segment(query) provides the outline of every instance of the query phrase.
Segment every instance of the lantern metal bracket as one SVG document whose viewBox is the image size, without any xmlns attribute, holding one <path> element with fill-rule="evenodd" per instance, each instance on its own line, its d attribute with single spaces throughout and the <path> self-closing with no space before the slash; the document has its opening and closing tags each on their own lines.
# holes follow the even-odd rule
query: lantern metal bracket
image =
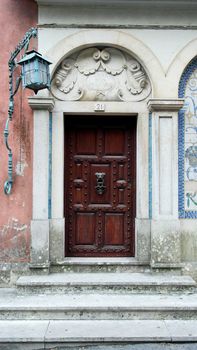
<svg viewBox="0 0 197 350">
<path fill-rule="evenodd" d="M 37 37 L 37 28 L 32 28 L 28 31 L 27 31 L 22 40 L 11 54 L 10 58 L 8 62 L 9 72 L 9 97 L 8 116 L 5 127 L 4 132 L 4 139 L 6 147 L 8 151 L 8 178 L 4 185 L 4 193 L 8 196 L 11 192 L 12 187 L 13 183 L 13 157 L 11 148 L 9 145 L 8 139 L 9 135 L 9 122 L 12 121 L 12 117 L 14 112 L 14 97 L 17 92 L 21 82 L 22 77 L 21 75 L 16 79 L 15 86 L 14 85 L 14 71 L 17 66 L 17 62 L 16 59 L 19 53 L 24 49 L 23 57 L 25 55 L 27 50 L 28 50 L 30 40 L 33 38 Z"/>
</svg>

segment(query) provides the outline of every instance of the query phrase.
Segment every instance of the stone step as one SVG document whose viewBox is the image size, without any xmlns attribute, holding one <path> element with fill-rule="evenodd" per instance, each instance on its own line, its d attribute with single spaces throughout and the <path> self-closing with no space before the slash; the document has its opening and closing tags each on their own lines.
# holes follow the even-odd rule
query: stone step
<svg viewBox="0 0 197 350">
<path fill-rule="evenodd" d="M 78 320 L 108 320 L 123 319 L 121 320 L 153 319 L 157 320 L 162 319 L 197 319 L 197 294 L 176 294 L 172 295 L 148 294 L 95 294 L 54 294 L 48 295 L 44 294 L 40 295 L 19 294 L 15 289 L 2 289 L 0 291 L 0 320 L 40 320 L 66 320 Z"/>
<path fill-rule="evenodd" d="M 156 293 L 167 293 L 172 292 L 174 293 L 182 291 L 186 292 L 190 292 L 194 291 L 196 284 L 194 280 L 189 276 L 179 276 L 164 274 L 138 273 L 111 273 L 60 273 L 45 275 L 22 276 L 17 280 L 16 285 L 18 289 L 24 292 L 35 293 L 80 293 L 91 292 L 95 293 L 99 292 L 106 293 Z"/>
<path fill-rule="evenodd" d="M 145 272 L 150 272 L 150 267 L 148 263 L 141 263 L 134 258 L 127 257 L 105 258 L 89 258 L 84 257 L 82 258 L 78 257 L 65 258 L 64 261 L 58 263 L 58 264 L 50 266 L 50 273 L 73 272 L 81 272 L 85 273 L 90 272 Z"/>
<path fill-rule="evenodd" d="M 163 342 L 168 343 L 197 342 L 197 321 L 181 320 L 131 320 L 71 320 L 61 321 L 53 320 L 49 321 L 33 320 L 28 321 L 24 320 L 11 321 L 5 320 L 0 322 L 0 342 L 1 346 L 6 345 L 8 350 L 17 349 L 30 349 L 28 345 L 32 346 L 31 349 L 48 348 L 50 349 L 55 346 L 59 348 L 65 346 L 66 350 L 71 344 L 74 350 L 77 345 L 94 344 L 123 344 L 127 343 L 131 344 L 146 343 L 156 343 Z"/>
</svg>

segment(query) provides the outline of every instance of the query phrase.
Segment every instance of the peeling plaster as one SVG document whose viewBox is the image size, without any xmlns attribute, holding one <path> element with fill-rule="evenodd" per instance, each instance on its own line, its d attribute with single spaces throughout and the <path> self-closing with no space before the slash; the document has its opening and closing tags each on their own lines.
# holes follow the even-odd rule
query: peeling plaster
<svg viewBox="0 0 197 350">
<path fill-rule="evenodd" d="M 20 160 L 17 162 L 15 170 L 16 171 L 16 175 L 20 176 L 24 176 L 24 171 L 27 166 L 28 168 L 28 165 L 26 161 L 26 156 L 25 149 L 22 147 L 20 151 Z"/>
<path fill-rule="evenodd" d="M 16 175 L 20 176 L 24 176 L 24 172 L 25 168 L 29 165 L 27 163 L 22 161 L 18 161 L 16 165 L 15 172 L 16 170 Z"/>
<path fill-rule="evenodd" d="M 0 260 L 6 261 L 9 262 L 13 261 L 16 259 L 22 261 L 28 261 L 29 251 L 28 237 L 29 229 L 28 225 L 19 223 L 18 219 L 14 218 L 10 218 L 7 224 L 3 226 L 0 230 Z"/>
<path fill-rule="evenodd" d="M 4 225 L 2 230 L 1 231 L 0 230 L 1 234 L 5 234 L 6 235 L 9 229 L 13 229 L 18 232 L 18 231 L 22 231 L 26 229 L 27 227 L 27 225 L 21 225 L 18 223 L 18 219 L 14 218 L 10 218 L 7 225 Z"/>
</svg>

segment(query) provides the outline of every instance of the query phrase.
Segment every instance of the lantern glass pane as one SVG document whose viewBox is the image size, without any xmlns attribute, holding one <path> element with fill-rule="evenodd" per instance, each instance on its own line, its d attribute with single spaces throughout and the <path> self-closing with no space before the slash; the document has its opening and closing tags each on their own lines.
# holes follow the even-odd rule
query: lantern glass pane
<svg viewBox="0 0 197 350">
<path fill-rule="evenodd" d="M 41 90 L 39 89 L 49 88 L 50 84 L 50 78 L 49 71 L 48 62 L 39 57 L 34 57 L 34 58 L 25 62 L 24 63 L 22 67 L 23 73 L 23 86 L 32 89 L 36 91 Z"/>
<path fill-rule="evenodd" d="M 47 85 L 47 66 L 45 62 L 41 61 L 40 62 L 40 81 L 41 81 L 43 85 Z"/>
<path fill-rule="evenodd" d="M 27 62 L 24 66 L 24 75 L 25 85 L 29 85 L 35 82 L 34 71 L 34 62 Z"/>
</svg>

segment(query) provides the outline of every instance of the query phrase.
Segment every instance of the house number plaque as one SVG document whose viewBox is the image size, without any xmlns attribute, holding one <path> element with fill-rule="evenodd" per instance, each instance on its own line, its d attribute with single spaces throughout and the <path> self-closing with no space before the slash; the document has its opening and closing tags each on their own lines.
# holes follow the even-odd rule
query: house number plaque
<svg viewBox="0 0 197 350">
<path fill-rule="evenodd" d="M 97 103 L 96 102 L 94 110 L 97 112 L 104 112 L 105 110 L 105 104 Z"/>
</svg>

